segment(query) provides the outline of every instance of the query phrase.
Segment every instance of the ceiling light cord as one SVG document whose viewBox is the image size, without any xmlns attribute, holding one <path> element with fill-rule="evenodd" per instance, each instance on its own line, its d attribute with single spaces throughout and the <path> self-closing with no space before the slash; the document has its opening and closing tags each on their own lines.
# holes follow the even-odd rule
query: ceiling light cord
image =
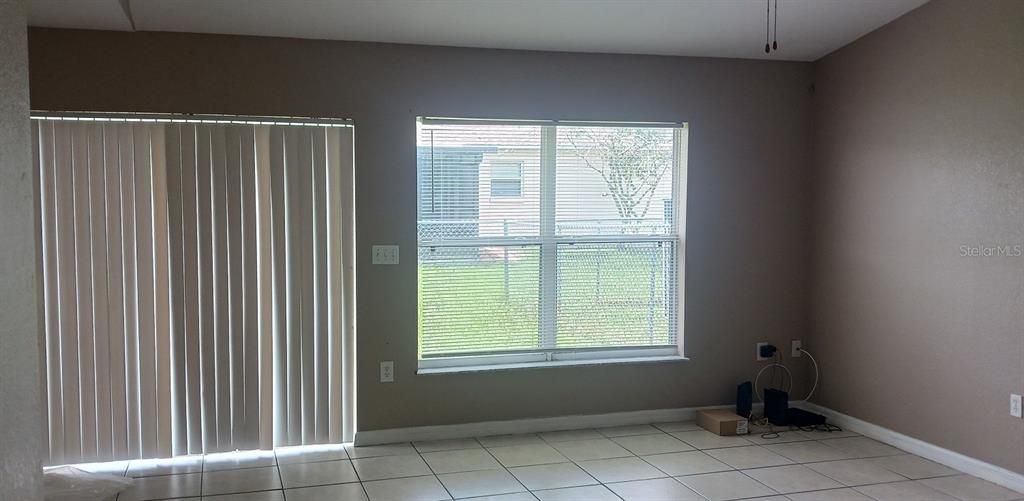
<svg viewBox="0 0 1024 501">
<path fill-rule="evenodd" d="M 772 50 L 778 50 L 777 36 L 778 14 L 778 0 L 774 0 L 775 3 L 774 26 Z"/>
<path fill-rule="evenodd" d="M 770 30 L 771 8 L 771 0 L 766 0 L 766 27 L 765 38 L 766 42 L 765 45 L 764 50 L 766 54 L 770 52 L 769 37 Z"/>
</svg>

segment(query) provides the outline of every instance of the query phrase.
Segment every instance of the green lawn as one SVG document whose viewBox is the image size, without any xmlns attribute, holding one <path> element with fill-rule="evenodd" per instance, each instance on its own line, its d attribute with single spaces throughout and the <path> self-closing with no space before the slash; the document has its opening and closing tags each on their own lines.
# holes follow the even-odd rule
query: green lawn
<svg viewBox="0 0 1024 501">
<path fill-rule="evenodd" d="M 539 247 L 518 247 L 508 249 L 507 267 L 503 249 L 446 249 L 447 255 L 421 254 L 419 269 L 419 346 L 421 356 L 462 351 L 496 351 L 538 349 L 540 268 Z M 648 243 L 621 244 L 582 244 L 560 247 L 558 251 L 558 311 L 556 323 L 558 348 L 664 344 L 671 344 L 666 287 L 670 272 L 666 270 L 666 256 L 672 253 L 671 247 Z"/>
</svg>

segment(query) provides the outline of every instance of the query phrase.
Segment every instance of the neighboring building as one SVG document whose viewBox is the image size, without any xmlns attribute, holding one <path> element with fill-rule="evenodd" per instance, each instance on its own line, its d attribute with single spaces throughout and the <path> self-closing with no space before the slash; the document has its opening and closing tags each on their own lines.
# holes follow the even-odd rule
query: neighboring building
<svg viewBox="0 0 1024 501">
<path fill-rule="evenodd" d="M 531 236 L 539 233 L 540 185 L 539 145 L 496 147 L 464 146 L 420 147 L 418 153 L 418 189 L 420 193 L 420 236 L 442 235 L 472 237 Z M 621 234 L 625 225 L 610 195 L 607 183 L 594 171 L 585 165 L 571 148 L 559 148 L 557 154 L 559 158 L 556 183 L 561 187 L 571 186 L 575 189 L 560 191 L 556 206 L 559 234 Z M 670 224 L 672 187 L 671 174 L 666 174 L 650 196 L 650 206 L 641 224 L 646 227 Z"/>
</svg>

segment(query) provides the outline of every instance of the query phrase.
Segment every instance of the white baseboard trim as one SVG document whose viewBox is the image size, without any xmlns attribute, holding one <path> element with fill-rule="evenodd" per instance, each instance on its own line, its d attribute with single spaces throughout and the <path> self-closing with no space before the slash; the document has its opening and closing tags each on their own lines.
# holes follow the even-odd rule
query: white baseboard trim
<svg viewBox="0 0 1024 501">
<path fill-rule="evenodd" d="M 358 446 L 405 442 L 477 437 L 493 435 L 518 434 L 579 429 L 694 420 L 698 410 L 726 408 L 734 406 L 725 404 L 711 406 L 633 411 L 599 414 L 536 418 L 443 425 L 358 431 L 353 442 Z M 761 404 L 754 404 L 755 411 L 759 411 Z"/>
<path fill-rule="evenodd" d="M 797 406 L 826 416 L 830 422 L 841 427 L 917 455 L 1019 492 L 1024 492 L 1024 475 L 897 432 L 830 409 L 813 403 L 803 402 Z"/>
</svg>

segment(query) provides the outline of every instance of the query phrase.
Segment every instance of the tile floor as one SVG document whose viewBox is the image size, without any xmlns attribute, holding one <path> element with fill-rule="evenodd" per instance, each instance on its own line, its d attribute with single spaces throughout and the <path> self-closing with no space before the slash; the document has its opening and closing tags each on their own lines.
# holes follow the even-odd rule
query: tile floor
<svg viewBox="0 0 1024 501">
<path fill-rule="evenodd" d="M 1022 500 L 1024 495 L 849 432 L 834 433 L 790 431 L 771 441 L 754 434 L 746 437 L 718 437 L 690 423 L 673 423 L 359 447 L 337 445 L 280 449 L 273 451 L 84 465 L 85 469 L 135 477 L 135 486 L 121 494 L 116 501 L 171 499 L 238 501 L 427 501 L 462 499 L 514 501 L 687 500 L 721 500 L 744 499 L 807 501 L 818 500 L 939 501 Z"/>
</svg>

